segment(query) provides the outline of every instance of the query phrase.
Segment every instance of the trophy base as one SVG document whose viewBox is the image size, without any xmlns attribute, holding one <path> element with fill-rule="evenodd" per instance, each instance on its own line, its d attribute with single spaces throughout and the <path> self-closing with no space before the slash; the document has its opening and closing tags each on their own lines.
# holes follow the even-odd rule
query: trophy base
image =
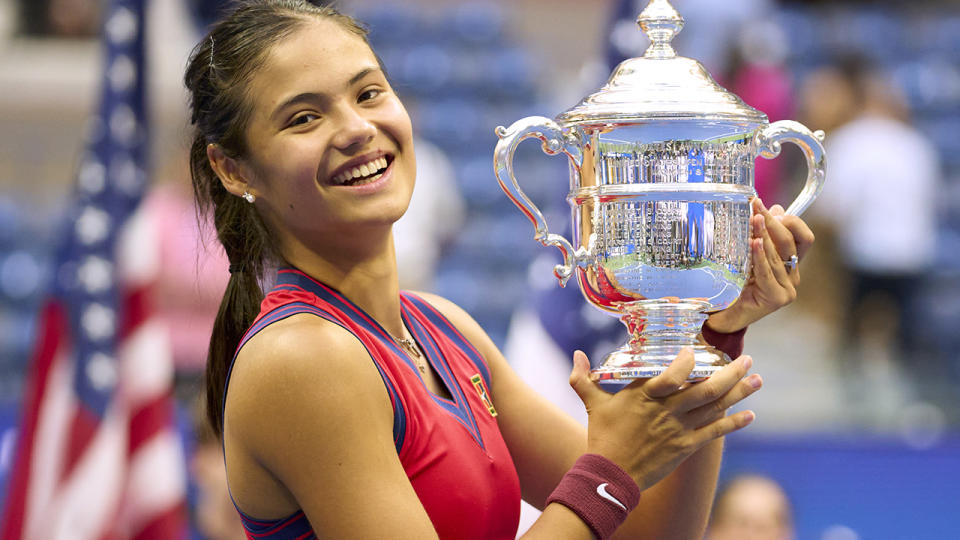
<svg viewBox="0 0 960 540">
<path fill-rule="evenodd" d="M 683 349 L 690 345 L 669 344 L 658 346 L 650 346 L 641 351 L 634 351 L 627 345 L 608 354 L 604 359 L 600 367 L 591 371 L 591 375 L 594 380 L 607 384 L 628 384 L 635 379 L 652 378 L 662 373 Z M 693 346 L 695 366 L 688 377 L 688 381 L 699 381 L 707 378 L 731 361 L 729 356 L 709 345 L 698 344 Z"/>
<path fill-rule="evenodd" d="M 607 355 L 599 366 L 591 371 L 592 379 L 609 384 L 627 384 L 634 380 L 654 377 L 665 371 L 685 347 L 693 349 L 695 365 L 687 380 L 698 381 L 707 378 L 731 361 L 729 356 L 698 338 L 698 333 L 707 316 L 703 311 L 710 306 L 703 300 L 666 298 L 625 303 L 619 306 L 622 321 L 626 326 L 630 335 L 627 344 Z"/>
</svg>

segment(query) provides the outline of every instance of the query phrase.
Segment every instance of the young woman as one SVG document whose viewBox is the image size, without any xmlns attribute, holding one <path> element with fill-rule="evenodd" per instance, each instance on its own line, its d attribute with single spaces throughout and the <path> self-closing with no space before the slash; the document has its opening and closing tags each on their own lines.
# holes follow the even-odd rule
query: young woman
<svg viewBox="0 0 960 540">
<path fill-rule="evenodd" d="M 399 291 L 391 226 L 406 210 L 415 176 L 410 120 L 358 24 L 343 15 L 296 0 L 263 0 L 243 2 L 194 49 L 186 75 L 196 129 L 191 158 L 194 187 L 202 210 L 209 210 L 231 265 L 231 275 L 211 341 L 207 375 L 208 415 L 214 431 L 222 437 L 230 491 L 251 538 L 515 538 L 521 496 L 544 512 L 524 538 L 606 538 L 623 523 L 618 534 L 633 538 L 695 538 L 703 534 L 717 477 L 723 436 L 752 422 L 753 412 L 725 413 L 762 384 L 758 375 L 746 377 L 750 357 L 741 357 L 703 383 L 685 385 L 693 355 L 682 353 L 665 373 L 610 395 L 590 381 L 587 357 L 578 352 L 570 381 L 590 413 L 586 430 L 528 389 L 472 318 L 443 297 Z M 786 272 L 782 260 L 806 250 L 813 238 L 803 222 L 757 206 L 753 223 L 754 276 L 738 303 L 709 319 L 714 336 L 738 356 L 743 327 L 794 299 L 797 271 Z"/>
</svg>

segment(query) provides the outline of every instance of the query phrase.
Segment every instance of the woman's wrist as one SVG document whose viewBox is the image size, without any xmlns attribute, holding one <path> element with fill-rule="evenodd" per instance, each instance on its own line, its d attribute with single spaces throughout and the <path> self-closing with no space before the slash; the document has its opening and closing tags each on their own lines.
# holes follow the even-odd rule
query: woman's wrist
<svg viewBox="0 0 960 540">
<path fill-rule="evenodd" d="M 736 302 L 724 310 L 712 313 L 704 323 L 704 329 L 708 329 L 721 334 L 731 334 L 739 332 L 743 330 L 753 322 L 748 317 L 739 306 Z"/>
<path fill-rule="evenodd" d="M 614 462 L 598 454 L 583 454 L 567 473 L 547 500 L 548 505 L 555 502 L 570 509 L 586 523 L 596 537 L 602 540 L 609 538 L 638 504 L 640 497 L 640 488 L 631 476 Z"/>
<path fill-rule="evenodd" d="M 721 319 L 720 330 L 708 319 L 704 324 L 701 330 L 701 335 L 704 341 L 728 355 L 731 359 L 739 357 L 742 354 L 744 346 L 744 337 L 747 328 L 746 324 L 736 329 L 740 324 L 734 323 L 730 323 Z M 729 331 L 728 328 L 735 328 Z M 725 321 L 728 326 L 724 326 Z"/>
</svg>

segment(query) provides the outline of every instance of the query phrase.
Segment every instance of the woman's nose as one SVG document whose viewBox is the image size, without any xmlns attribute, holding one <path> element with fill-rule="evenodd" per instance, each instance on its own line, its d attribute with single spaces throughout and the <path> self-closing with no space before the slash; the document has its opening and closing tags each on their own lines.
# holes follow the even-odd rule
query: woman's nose
<svg viewBox="0 0 960 540">
<path fill-rule="evenodd" d="M 338 148 L 342 150 L 347 150 L 352 147 L 357 146 L 363 146 L 373 139 L 377 131 L 376 127 L 362 112 L 351 107 L 346 107 L 342 113 L 342 119 L 333 140 L 333 144 Z"/>
</svg>

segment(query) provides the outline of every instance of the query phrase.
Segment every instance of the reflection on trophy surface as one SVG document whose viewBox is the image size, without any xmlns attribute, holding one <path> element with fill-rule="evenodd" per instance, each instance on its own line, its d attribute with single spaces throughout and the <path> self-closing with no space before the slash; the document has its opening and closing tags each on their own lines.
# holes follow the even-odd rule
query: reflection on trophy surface
<svg viewBox="0 0 960 540">
<path fill-rule="evenodd" d="M 726 355 L 697 338 L 709 312 L 724 309 L 736 300 L 748 279 L 750 264 L 749 236 L 750 200 L 755 196 L 753 170 L 756 157 L 775 158 L 783 141 L 796 143 L 804 151 L 809 169 L 806 185 L 786 213 L 798 215 L 809 206 L 822 187 L 825 164 L 821 132 L 814 133 L 793 120 L 769 124 L 767 117 L 718 85 L 697 61 L 677 56 L 670 43 L 684 22 L 667 0 L 652 0 L 637 21 L 652 43 L 643 57 L 626 60 L 618 66 L 605 86 L 556 118 L 527 117 L 497 131 L 500 140 L 495 151 L 494 164 L 499 183 L 509 198 L 533 221 L 537 241 L 560 248 L 565 260 L 554 270 L 562 286 L 574 274 L 587 301 L 621 319 L 629 331 L 628 343 L 606 356 L 593 371 L 595 378 L 616 384 L 660 374 L 684 347 L 693 347 L 696 361 L 691 380 L 706 377 L 730 361 Z M 540 211 L 523 193 L 513 173 L 512 157 L 518 144 L 529 137 L 541 140 L 546 154 L 566 154 L 570 165 L 570 189 L 568 200 L 572 208 L 573 242 L 550 232 Z"/>
</svg>

